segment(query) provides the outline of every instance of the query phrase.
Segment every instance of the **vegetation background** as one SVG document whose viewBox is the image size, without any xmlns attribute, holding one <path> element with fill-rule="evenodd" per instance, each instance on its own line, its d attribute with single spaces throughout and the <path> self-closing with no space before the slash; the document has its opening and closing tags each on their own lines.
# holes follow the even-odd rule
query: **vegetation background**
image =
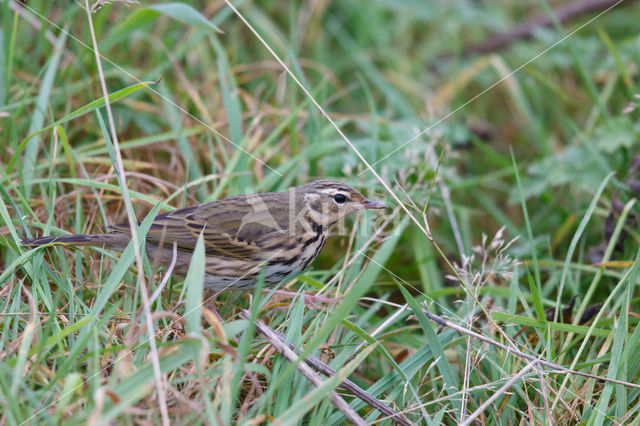
<svg viewBox="0 0 640 426">
<path fill-rule="evenodd" d="M 328 399 L 338 382 L 314 388 L 237 314 L 246 307 L 303 351 L 318 356 L 416 423 L 462 423 L 492 396 L 491 406 L 474 414 L 477 423 L 638 423 L 640 418 L 639 375 L 637 193 L 640 189 L 639 126 L 640 3 L 628 0 L 531 28 L 526 38 L 507 38 L 501 47 L 492 38 L 570 7 L 594 1 L 473 1 L 236 1 L 232 2 L 350 139 L 353 150 L 225 1 L 178 3 L 120 1 L 91 3 L 91 26 L 83 1 L 3 1 L 0 5 L 0 416 L 1 424 L 117 423 L 217 423 L 336 424 L 346 420 Z M 244 193 L 281 190 L 318 178 L 336 178 L 394 206 L 384 216 L 361 215 L 330 240 L 310 271 L 270 293 L 226 293 L 213 300 L 194 277 L 171 279 L 151 305 L 156 338 L 149 344 L 140 285 L 131 251 L 123 256 L 106 250 L 57 247 L 29 251 L 18 244 L 23 236 L 99 231 L 109 224 L 126 221 L 126 209 L 113 162 L 116 158 L 100 81 L 107 85 L 131 198 L 139 219 L 148 213 Z M 541 367 L 498 347 L 426 321 L 421 309 L 546 361 L 629 384 L 616 384 Z M 424 234 L 360 160 L 354 149 L 366 159 L 433 239 Z M 343 396 L 367 422 L 392 422 L 343 391 Z M 159 287 L 165 275 L 146 264 L 145 277 L 150 293 Z M 92 26 L 105 73 L 102 79 L 93 51 Z M 210 314 L 215 305 L 224 322 Z M 162 379 L 153 371 L 157 359 Z"/>
</svg>

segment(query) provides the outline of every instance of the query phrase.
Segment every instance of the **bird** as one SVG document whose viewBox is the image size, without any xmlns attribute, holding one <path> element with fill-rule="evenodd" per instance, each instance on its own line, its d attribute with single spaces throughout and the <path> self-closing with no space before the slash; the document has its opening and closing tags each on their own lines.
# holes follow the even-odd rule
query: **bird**
<svg viewBox="0 0 640 426">
<path fill-rule="evenodd" d="M 175 260 L 172 274 L 186 276 L 199 235 L 202 233 L 205 247 L 205 268 L 204 287 L 215 291 L 252 289 L 256 287 L 260 274 L 264 269 L 264 286 L 272 286 L 294 276 L 308 267 L 321 251 L 332 226 L 350 214 L 363 209 L 387 209 L 385 204 L 367 199 L 355 188 L 335 180 L 317 180 L 282 192 L 270 192 L 235 196 L 211 202 L 178 209 L 156 216 L 146 235 L 145 249 L 149 259 L 158 264 L 167 267 Z M 131 239 L 129 223 L 107 226 L 107 232 L 99 234 L 75 234 L 22 239 L 21 245 L 34 247 L 52 244 L 61 244 L 75 246 L 100 246 L 121 251 L 125 249 Z"/>
</svg>

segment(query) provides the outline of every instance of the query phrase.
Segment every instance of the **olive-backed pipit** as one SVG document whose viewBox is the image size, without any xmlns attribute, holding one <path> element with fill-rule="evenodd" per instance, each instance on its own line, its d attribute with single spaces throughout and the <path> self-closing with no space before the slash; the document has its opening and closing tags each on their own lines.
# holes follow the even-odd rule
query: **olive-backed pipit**
<svg viewBox="0 0 640 426">
<path fill-rule="evenodd" d="M 386 209 L 384 204 L 366 199 L 360 192 L 350 186 L 330 180 L 318 180 L 288 191 L 236 196 L 212 202 L 179 209 L 156 217 L 146 236 L 146 252 L 151 260 L 165 266 L 170 265 L 174 257 L 173 246 L 178 247 L 174 273 L 186 276 L 199 233 L 203 233 L 206 253 L 205 286 L 215 290 L 236 289 L 248 289 L 254 287 L 260 271 L 265 270 L 265 284 L 273 285 L 305 269 L 318 255 L 324 244 L 330 228 L 342 218 L 360 209 Z M 38 246 L 53 243 L 76 245 L 104 246 L 112 249 L 123 250 L 130 241 L 129 224 L 119 224 L 108 227 L 108 232 L 103 234 L 78 234 L 35 238 L 21 240 L 24 246 Z"/>
</svg>

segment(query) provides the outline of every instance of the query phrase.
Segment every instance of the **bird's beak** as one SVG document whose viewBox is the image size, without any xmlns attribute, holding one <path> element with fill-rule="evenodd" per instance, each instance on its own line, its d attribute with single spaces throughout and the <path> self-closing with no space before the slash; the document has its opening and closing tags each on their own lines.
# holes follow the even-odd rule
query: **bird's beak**
<svg viewBox="0 0 640 426">
<path fill-rule="evenodd" d="M 384 204 L 380 202 L 373 201 L 365 198 L 362 203 L 362 208 L 367 209 L 386 209 L 389 207 Z"/>
</svg>

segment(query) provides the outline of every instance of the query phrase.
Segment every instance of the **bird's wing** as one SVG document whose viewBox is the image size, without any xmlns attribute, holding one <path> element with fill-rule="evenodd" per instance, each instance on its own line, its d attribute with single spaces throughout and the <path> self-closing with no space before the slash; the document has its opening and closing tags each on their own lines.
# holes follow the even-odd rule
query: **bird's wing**
<svg viewBox="0 0 640 426">
<path fill-rule="evenodd" d="M 156 216 L 146 236 L 147 241 L 169 246 L 176 244 L 179 249 L 194 250 L 199 234 L 203 232 L 206 252 L 208 255 L 238 258 L 262 257 L 263 250 L 288 235 L 288 229 L 274 217 L 282 217 L 283 212 L 288 219 L 288 212 L 284 212 L 286 204 L 262 200 L 259 196 L 251 197 L 244 196 L 230 198 L 205 204 L 174 210 L 168 213 Z M 114 232 L 129 232 L 128 224 L 119 224 L 109 228 Z"/>
</svg>

